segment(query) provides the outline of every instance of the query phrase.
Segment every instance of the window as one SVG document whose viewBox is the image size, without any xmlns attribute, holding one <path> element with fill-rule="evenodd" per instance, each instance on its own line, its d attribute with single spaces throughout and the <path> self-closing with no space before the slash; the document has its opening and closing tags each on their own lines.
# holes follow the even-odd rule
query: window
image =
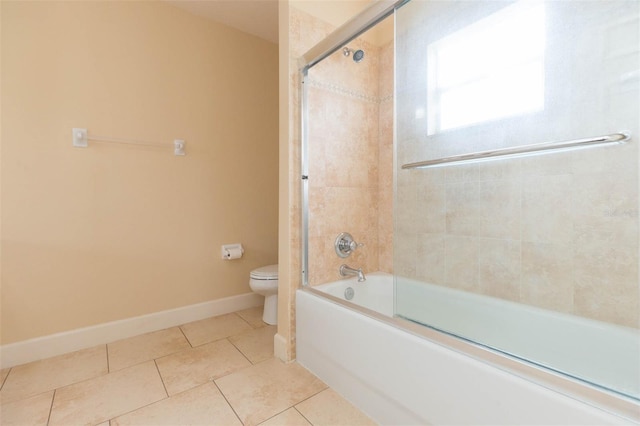
<svg viewBox="0 0 640 426">
<path fill-rule="evenodd" d="M 544 110 L 544 61 L 545 39 L 545 15 L 544 2 L 520 1 L 429 45 L 427 49 L 428 61 L 428 131 L 429 135 L 452 129 L 468 126 L 497 119 Z"/>
</svg>

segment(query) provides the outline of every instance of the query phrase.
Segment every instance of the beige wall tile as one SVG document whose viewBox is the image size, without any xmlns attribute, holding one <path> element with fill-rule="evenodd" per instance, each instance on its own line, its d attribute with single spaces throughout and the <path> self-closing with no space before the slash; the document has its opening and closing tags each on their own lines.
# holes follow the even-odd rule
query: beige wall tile
<svg viewBox="0 0 640 426">
<path fill-rule="evenodd" d="M 640 318 L 638 314 L 640 310 L 640 291 L 637 281 L 631 281 L 621 282 L 614 279 L 599 277 L 582 276 L 578 275 L 575 280 L 574 297 L 574 314 L 585 317 L 634 328 L 640 328 Z"/>
<path fill-rule="evenodd" d="M 223 376 L 248 366 L 252 364 L 226 339 L 214 342 L 155 360 L 169 395 L 173 395 L 205 383 L 211 379 Z"/>
<path fill-rule="evenodd" d="M 463 237 L 447 236 L 444 241 L 445 247 L 445 284 L 450 287 L 475 292 L 479 291 L 478 284 L 478 275 L 479 245 L 478 238 L 474 237 Z"/>
<path fill-rule="evenodd" d="M 474 236 L 478 234 L 479 224 L 478 208 L 479 196 L 479 186 L 477 181 L 472 182 L 450 183 L 446 184 L 446 230 L 449 235 L 457 235 Z"/>
<path fill-rule="evenodd" d="M 319 426 L 323 425 L 330 426 L 335 426 L 342 425 L 346 426 L 367 425 L 376 425 L 376 423 L 350 403 L 343 398 L 336 392 L 331 389 L 327 389 L 302 402 L 294 407 L 315 426 Z"/>
<path fill-rule="evenodd" d="M 521 160 L 517 159 L 507 159 L 509 160 L 495 161 L 490 161 L 478 164 L 478 178 L 480 181 L 489 180 L 501 180 L 503 181 L 507 180 L 513 182 L 521 182 L 522 176 L 522 171 Z"/>
<path fill-rule="evenodd" d="M 596 173 L 580 174 L 575 176 L 573 199 L 574 203 L 573 207 L 575 211 L 586 215 L 613 217 L 638 216 L 638 180 L 635 173 L 617 172 L 615 170 L 604 173 Z"/>
<path fill-rule="evenodd" d="M 595 216 L 587 215 L 576 212 L 573 217 L 575 242 L 577 246 L 596 243 L 606 245 L 614 245 L 626 247 L 632 247 L 638 244 L 639 227 L 638 224 L 638 216 L 632 212 L 620 212 L 608 211 L 603 215 Z"/>
<path fill-rule="evenodd" d="M 634 246 L 608 246 L 601 243 L 592 243 L 576 246 L 574 259 L 576 271 L 575 276 L 574 303 L 574 313 L 596 319 L 632 327 L 639 327 L 640 315 L 640 289 L 638 285 L 638 254 Z"/>
<path fill-rule="evenodd" d="M 46 426 L 48 423 L 52 400 L 54 395 L 54 391 L 49 391 L 29 398 L 7 403 L 2 402 L 0 406 L 0 421 L 3 426 L 12 426 L 39 425 Z"/>
<path fill-rule="evenodd" d="M 435 184 L 433 185 L 418 187 L 417 192 L 417 202 L 415 207 L 408 206 L 407 208 L 412 208 L 417 211 L 416 221 L 412 224 L 416 233 L 445 233 L 447 222 L 446 185 Z"/>
<path fill-rule="evenodd" d="M 478 185 L 478 210 L 479 224 L 478 235 L 482 237 L 516 239 L 520 239 L 521 235 L 521 215 L 522 211 L 521 198 L 521 187 L 520 182 L 507 180 L 491 180 L 487 181 L 480 181 Z"/>
<path fill-rule="evenodd" d="M 107 345 L 109 365 L 109 370 L 114 371 L 134 365 L 143 362 L 171 354 L 191 347 L 184 335 L 178 327 L 153 332 L 114 342 Z"/>
<path fill-rule="evenodd" d="M 49 425 L 96 424 L 137 409 L 167 397 L 161 378 L 153 360 L 148 362 L 56 390 Z"/>
<path fill-rule="evenodd" d="M 482 239 L 478 240 L 480 248 L 478 258 L 479 275 L 478 282 L 481 293 L 503 299 L 515 301 L 520 301 L 521 255 L 521 244 L 519 240 Z"/>
<path fill-rule="evenodd" d="M 550 176 L 528 177 L 524 179 L 522 202 L 522 241 L 549 243 L 567 243 L 573 240 L 572 195 L 574 178 L 570 175 L 556 175 Z"/>
<path fill-rule="evenodd" d="M 414 254 L 418 252 L 418 237 L 416 234 L 402 233 L 396 230 L 394 237 L 394 273 L 400 276 L 412 278 L 416 276 L 417 270 L 417 260 Z"/>
<path fill-rule="evenodd" d="M 527 304 L 562 312 L 571 312 L 573 307 L 573 247 L 566 245 L 562 245 L 542 243 L 534 243 L 522 242 L 522 276 L 520 293 L 521 301 Z"/>
<path fill-rule="evenodd" d="M 210 382 L 170 397 L 111 420 L 111 426 L 139 425 L 164 425 L 168 426 L 177 425 L 236 425 L 241 426 L 242 424 L 222 395 L 214 383 Z"/>
<path fill-rule="evenodd" d="M 180 327 L 189 341 L 191 345 L 195 347 L 207 343 L 221 339 L 250 330 L 252 327 L 235 313 L 222 315 L 186 324 Z"/>
<path fill-rule="evenodd" d="M 295 408 L 291 408 L 279 414 L 260 424 L 262 426 L 312 426 Z"/>
<path fill-rule="evenodd" d="M 420 280 L 433 284 L 443 285 L 445 281 L 445 239 L 444 234 L 419 234 L 417 241 L 416 266 L 416 277 Z"/>
<path fill-rule="evenodd" d="M 18 366 L 12 368 L 0 393 L 0 398 L 5 402 L 21 399 L 75 383 L 104 375 L 108 372 L 106 345 L 102 345 L 82 350 Z"/>
<path fill-rule="evenodd" d="M 245 425 L 255 425 L 325 389 L 326 385 L 305 369 L 296 363 L 285 364 L 276 359 L 271 359 L 216 380 L 218 386 Z"/>
</svg>

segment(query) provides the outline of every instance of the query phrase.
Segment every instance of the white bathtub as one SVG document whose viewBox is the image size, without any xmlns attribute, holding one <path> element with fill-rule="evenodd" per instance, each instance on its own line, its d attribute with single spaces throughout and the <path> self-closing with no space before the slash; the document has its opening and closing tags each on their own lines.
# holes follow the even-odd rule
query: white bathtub
<svg viewBox="0 0 640 426">
<path fill-rule="evenodd" d="M 382 273 L 371 273 L 363 284 L 351 279 L 297 291 L 297 360 L 378 422 L 384 424 L 626 424 L 640 421 L 640 405 L 633 399 L 620 397 L 559 376 L 436 331 L 393 317 L 393 276 Z M 529 357 L 536 356 L 539 363 L 555 365 L 557 369 L 570 368 L 575 375 L 586 374 L 595 381 L 622 380 L 628 392 L 638 391 L 638 332 L 504 301 L 405 280 L 396 293 L 397 303 L 411 316 L 429 314 L 418 318 L 422 322 L 449 330 L 451 323 L 473 310 L 475 321 L 470 325 L 465 322 L 458 323 L 460 333 L 506 351 Z M 616 364 L 593 368 L 593 363 L 606 360 L 602 350 L 608 348 L 619 354 Z M 532 335 L 544 335 L 548 348 L 530 344 Z M 347 286 L 355 291 L 350 303 L 343 300 Z M 569 338 L 583 343 L 566 345 Z"/>
</svg>

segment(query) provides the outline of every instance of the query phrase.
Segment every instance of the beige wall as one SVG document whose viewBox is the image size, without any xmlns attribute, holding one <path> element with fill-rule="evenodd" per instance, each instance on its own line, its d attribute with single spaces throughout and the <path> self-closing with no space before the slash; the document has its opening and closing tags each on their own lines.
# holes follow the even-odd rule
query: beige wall
<svg viewBox="0 0 640 426">
<path fill-rule="evenodd" d="M 202 19 L 161 2 L 2 2 L 2 344 L 248 292 L 248 273 L 254 267 L 277 262 L 278 161 L 277 154 L 278 78 L 277 45 Z M 170 149 L 91 143 L 85 150 L 71 146 L 71 127 L 85 127 L 94 135 L 171 143 L 176 137 L 187 140 L 187 156 L 175 157 Z M 220 244 L 242 242 L 246 251 L 242 260 L 227 263 L 219 258 Z"/>
</svg>

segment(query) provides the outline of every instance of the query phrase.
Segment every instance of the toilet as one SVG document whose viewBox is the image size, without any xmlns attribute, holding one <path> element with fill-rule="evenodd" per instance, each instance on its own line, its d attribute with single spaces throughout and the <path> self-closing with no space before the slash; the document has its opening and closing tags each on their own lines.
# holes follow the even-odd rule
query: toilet
<svg viewBox="0 0 640 426">
<path fill-rule="evenodd" d="M 250 287 L 252 291 L 265 297 L 263 316 L 262 320 L 266 323 L 272 325 L 277 325 L 277 307 L 278 275 L 278 264 L 261 267 L 250 271 Z"/>
</svg>

